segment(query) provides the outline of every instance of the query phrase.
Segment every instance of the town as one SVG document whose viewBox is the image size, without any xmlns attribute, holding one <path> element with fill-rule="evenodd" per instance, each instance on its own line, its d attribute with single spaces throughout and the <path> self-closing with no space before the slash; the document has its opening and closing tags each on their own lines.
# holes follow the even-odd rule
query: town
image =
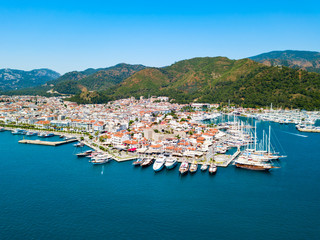
<svg viewBox="0 0 320 240">
<path fill-rule="evenodd" d="M 246 109 L 227 106 L 223 108 L 218 104 L 193 103 L 184 105 L 171 103 L 169 97 L 133 98 L 123 99 L 103 104 L 79 104 L 67 101 L 60 97 L 22 96 L 0 96 L 0 118 L 1 130 L 10 130 L 15 134 L 23 134 L 30 136 L 49 137 L 55 134 L 65 138 L 65 142 L 79 141 L 75 146 L 80 148 L 86 145 L 92 149 L 84 152 L 80 150 L 77 157 L 90 156 L 93 164 L 103 164 L 112 159 L 119 162 L 124 161 L 135 160 L 133 164 L 144 166 L 151 165 L 153 161 L 159 159 L 160 163 L 160 170 L 164 165 L 165 159 L 174 166 L 178 162 L 191 163 L 190 168 L 197 169 L 197 164 L 202 164 L 202 171 L 208 167 L 226 167 L 233 161 L 236 166 L 254 170 L 268 170 L 275 167 L 267 162 L 284 157 L 271 150 L 270 134 L 263 135 L 263 139 L 257 139 L 256 129 L 253 123 L 253 119 L 279 122 L 283 124 L 295 123 L 300 128 L 307 128 L 320 118 L 319 112 L 311 112 L 292 110 L 252 109 Z M 45 142 L 37 140 L 23 140 L 19 142 L 37 144 L 58 145 L 64 142 Z M 320 127 L 312 126 L 313 131 L 318 131 Z M 252 162 L 257 162 L 254 164 L 256 169 L 252 169 Z M 246 116 L 241 119 L 237 116 Z M 245 146 L 246 150 L 241 152 Z"/>
</svg>

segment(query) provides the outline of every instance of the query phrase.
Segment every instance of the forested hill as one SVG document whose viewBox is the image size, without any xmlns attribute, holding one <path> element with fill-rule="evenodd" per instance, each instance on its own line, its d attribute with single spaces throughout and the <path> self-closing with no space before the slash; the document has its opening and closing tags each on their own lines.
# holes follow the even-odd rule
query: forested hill
<svg viewBox="0 0 320 240">
<path fill-rule="evenodd" d="M 57 78 L 60 77 L 60 74 L 52 70 L 48 69 L 37 69 L 29 71 L 27 71 L 5 68 L 7 69 L 0 69 L 0 91 L 4 91 L 9 90 L 18 89 L 37 86 L 44 84 L 49 81 Z"/>
<path fill-rule="evenodd" d="M 178 62 L 170 66 L 162 68 L 150 68 L 139 71 L 119 84 L 105 91 L 91 93 L 85 92 L 74 97 L 73 100 L 80 102 L 93 102 L 98 103 L 120 98 L 133 96 L 164 95 L 173 98 L 176 102 L 183 103 L 196 102 L 225 103 L 229 100 L 236 104 L 253 107 L 260 106 L 266 106 L 272 103 L 276 106 L 312 109 L 316 109 L 320 108 L 320 75 L 316 73 L 310 73 L 306 71 L 293 69 L 285 67 L 277 67 L 267 66 L 249 59 L 231 60 L 225 57 L 208 58 L 195 58 Z"/>
<path fill-rule="evenodd" d="M 126 64 L 122 63 L 108 68 L 90 69 L 80 72 L 75 71 L 67 73 L 54 81 L 47 83 L 52 86 L 53 91 L 65 94 L 70 94 L 79 93 L 82 91 L 91 90 L 104 90 L 114 86 L 118 84 L 125 79 L 129 77 L 136 72 L 146 68 L 145 66 L 141 65 L 134 65 Z"/>
<path fill-rule="evenodd" d="M 262 54 L 255 56 L 249 58 L 269 66 L 285 66 L 293 68 L 302 69 L 307 71 L 320 73 L 320 52 L 308 51 L 287 50 L 285 51 L 274 51 Z"/>
</svg>

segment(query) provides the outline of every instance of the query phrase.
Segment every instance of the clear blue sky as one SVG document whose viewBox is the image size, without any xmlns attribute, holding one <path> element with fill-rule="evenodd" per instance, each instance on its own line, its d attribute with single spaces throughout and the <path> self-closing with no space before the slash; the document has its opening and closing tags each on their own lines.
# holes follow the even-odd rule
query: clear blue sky
<svg viewBox="0 0 320 240">
<path fill-rule="evenodd" d="M 94 68 L 111 66 L 121 62 L 132 63 L 139 63 L 149 66 L 162 66 L 169 65 L 179 60 L 195 57 L 214 56 L 226 56 L 233 59 L 237 59 L 259 54 L 267 51 L 292 49 L 320 51 L 320 1 L 277 1 L 273 0 L 265 1 L 208 1 L 204 0 L 184 1 L 144 1 L 140 0 L 134 1 L 101 1 L 97 0 L 77 1 L 60 0 L 22 1 L 4 1 L 0 2 L 0 68 L 12 68 L 28 70 L 39 68 L 50 68 L 62 73 L 74 70 L 83 70 L 90 67 Z"/>
</svg>

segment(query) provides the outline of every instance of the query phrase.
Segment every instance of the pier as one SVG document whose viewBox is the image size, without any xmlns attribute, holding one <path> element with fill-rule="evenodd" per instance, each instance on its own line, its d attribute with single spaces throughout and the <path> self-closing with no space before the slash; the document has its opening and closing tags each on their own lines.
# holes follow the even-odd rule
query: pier
<svg viewBox="0 0 320 240">
<path fill-rule="evenodd" d="M 232 155 L 225 161 L 222 163 L 217 163 L 217 166 L 223 167 L 227 167 L 234 159 L 238 157 L 238 156 L 241 152 L 239 146 L 237 150 L 233 155 Z"/>
<path fill-rule="evenodd" d="M 25 140 L 20 140 L 19 143 L 26 144 L 44 145 L 47 146 L 57 146 L 73 142 L 78 141 L 77 139 L 73 139 L 62 141 L 57 141 L 53 142 L 49 141 L 33 140 L 27 140 L 23 139 Z"/>
</svg>

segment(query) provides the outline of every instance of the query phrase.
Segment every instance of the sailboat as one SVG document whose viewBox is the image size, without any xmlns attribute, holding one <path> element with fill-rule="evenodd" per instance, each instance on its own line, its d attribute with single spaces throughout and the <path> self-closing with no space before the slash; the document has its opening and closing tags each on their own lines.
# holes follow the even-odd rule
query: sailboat
<svg viewBox="0 0 320 240">
<path fill-rule="evenodd" d="M 269 126 L 269 134 L 267 150 L 264 150 L 264 146 L 265 138 L 265 134 L 263 133 L 263 142 L 262 150 L 257 150 L 257 139 L 256 126 L 256 122 L 255 125 L 255 134 L 254 145 L 254 149 L 247 148 L 238 158 L 235 162 L 235 166 L 239 168 L 250 169 L 248 170 L 264 171 L 268 171 L 271 169 L 276 168 L 280 168 L 271 164 L 270 161 L 278 157 L 271 153 L 271 126 Z"/>
</svg>

